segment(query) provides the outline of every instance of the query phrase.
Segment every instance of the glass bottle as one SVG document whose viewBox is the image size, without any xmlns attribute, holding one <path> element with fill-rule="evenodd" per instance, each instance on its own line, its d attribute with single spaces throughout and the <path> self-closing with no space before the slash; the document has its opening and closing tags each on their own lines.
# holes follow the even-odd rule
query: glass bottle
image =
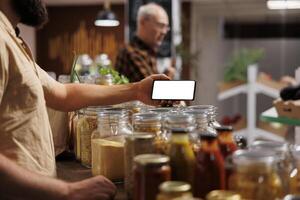
<svg viewBox="0 0 300 200">
<path fill-rule="evenodd" d="M 102 175 L 114 181 L 118 181 L 124 179 L 124 144 L 126 135 L 132 134 L 132 129 L 128 117 L 128 111 L 121 109 L 107 109 L 98 113 L 98 128 L 93 133 L 91 138 L 92 142 L 92 175 Z"/>
<path fill-rule="evenodd" d="M 72 125 L 73 141 L 74 151 L 77 162 L 81 160 L 80 155 L 81 150 L 79 149 L 81 148 L 80 143 L 80 131 L 78 127 L 78 123 L 82 117 L 84 112 L 83 109 L 81 109 L 75 113 L 75 115 L 73 119 Z"/>
<path fill-rule="evenodd" d="M 159 188 L 160 190 L 160 194 L 158 195 L 156 200 L 172 200 L 176 199 L 176 200 L 181 198 L 184 199 L 190 199 L 193 197 L 191 191 L 191 185 L 185 182 L 175 181 L 169 181 L 162 183 Z"/>
<path fill-rule="evenodd" d="M 196 157 L 196 163 L 195 176 L 196 177 L 194 184 L 194 189 L 195 191 L 194 196 L 204 198 L 210 191 L 215 190 L 221 190 L 225 189 L 225 167 L 224 160 L 219 148 L 216 131 L 210 127 L 206 128 L 208 129 L 202 131 L 198 133 L 200 138 L 200 145 L 195 149 Z"/>
<path fill-rule="evenodd" d="M 217 127 L 216 130 L 218 134 L 218 140 L 221 152 L 225 160 L 228 156 L 230 156 L 237 150 L 237 146 L 234 140 L 233 133 L 233 128 L 230 126 L 220 126 L 222 127 Z"/>
<path fill-rule="evenodd" d="M 167 154 L 170 158 L 170 162 L 172 169 L 172 180 L 177 181 L 183 181 L 192 184 L 194 177 L 195 157 L 190 140 L 190 136 L 195 129 L 195 120 L 194 116 L 183 114 L 170 114 L 165 117 L 164 126 L 169 143 L 168 147 Z"/>
<path fill-rule="evenodd" d="M 161 155 L 157 154 L 145 154 L 134 157 L 134 161 L 135 165 L 134 170 L 134 200 L 154 200 L 159 192 L 159 185 L 162 183 L 171 179 L 171 169 L 169 163 L 170 160 L 168 156 Z"/>
<path fill-rule="evenodd" d="M 98 85 L 113 85 L 113 76 L 110 74 L 106 74 L 108 75 L 100 75 L 96 78 L 95 83 Z"/>
<path fill-rule="evenodd" d="M 241 195 L 242 199 L 269 200 L 281 199 L 283 197 L 282 184 L 279 176 L 276 170 L 276 155 L 272 152 L 264 150 L 237 150 L 233 155 L 234 172 L 230 178 L 229 185 L 230 190 L 235 191 Z"/>
</svg>

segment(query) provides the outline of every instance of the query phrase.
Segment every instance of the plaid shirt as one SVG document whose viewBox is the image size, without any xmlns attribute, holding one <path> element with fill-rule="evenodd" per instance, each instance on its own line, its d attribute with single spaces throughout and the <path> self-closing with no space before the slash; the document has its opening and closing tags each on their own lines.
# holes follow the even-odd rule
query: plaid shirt
<svg viewBox="0 0 300 200">
<path fill-rule="evenodd" d="M 118 72 L 124 75 L 128 78 L 129 78 L 130 82 L 136 82 L 141 80 L 150 75 L 158 73 L 156 59 L 156 55 L 155 51 L 148 46 L 140 39 L 136 36 L 135 36 L 133 40 L 130 44 L 125 46 L 124 48 L 120 50 L 117 56 L 115 67 Z"/>
</svg>

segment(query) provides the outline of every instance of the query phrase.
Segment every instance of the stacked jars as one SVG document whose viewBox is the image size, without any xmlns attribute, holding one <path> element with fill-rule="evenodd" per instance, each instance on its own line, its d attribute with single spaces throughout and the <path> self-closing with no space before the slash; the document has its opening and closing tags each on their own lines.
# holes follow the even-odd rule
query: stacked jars
<svg viewBox="0 0 300 200">
<path fill-rule="evenodd" d="M 124 179 L 124 144 L 125 140 L 124 137 L 132 133 L 132 129 L 128 117 L 128 111 L 121 109 L 107 109 L 99 112 L 98 117 L 98 127 L 93 133 L 91 138 L 92 144 L 92 171 L 93 175 L 103 175 L 111 180 L 116 181 Z"/>
<path fill-rule="evenodd" d="M 212 105 L 198 105 L 194 106 L 191 106 L 186 109 L 193 111 L 202 112 L 202 113 L 207 115 L 209 126 L 216 128 L 221 126 L 216 119 L 217 115 L 217 107 L 216 107 Z"/>
<path fill-rule="evenodd" d="M 272 152 L 264 150 L 238 150 L 233 154 L 234 172 L 230 178 L 229 184 L 230 182 L 229 188 L 234 191 L 238 192 L 242 197 L 242 199 L 247 199 L 264 200 L 268 199 L 273 200 L 283 197 L 283 192 L 282 183 L 280 178 L 276 169 L 276 155 Z"/>
<path fill-rule="evenodd" d="M 166 149 L 166 138 L 162 134 L 162 130 L 161 115 L 160 115 L 156 113 L 138 113 L 133 115 L 132 120 L 133 129 L 135 133 L 142 133 L 153 134 L 155 137 L 155 142 L 156 152 L 159 153 L 165 153 Z"/>
</svg>

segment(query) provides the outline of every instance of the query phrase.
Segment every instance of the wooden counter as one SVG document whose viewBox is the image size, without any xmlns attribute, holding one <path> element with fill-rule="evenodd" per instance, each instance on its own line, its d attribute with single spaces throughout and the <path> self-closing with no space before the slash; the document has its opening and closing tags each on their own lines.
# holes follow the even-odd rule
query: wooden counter
<svg viewBox="0 0 300 200">
<path fill-rule="evenodd" d="M 58 178 L 69 182 L 73 182 L 82 180 L 87 178 L 92 177 L 91 170 L 84 167 L 80 165 L 81 164 L 75 161 L 57 161 L 57 172 Z M 124 191 L 124 187 L 122 183 L 121 185 L 117 185 L 118 189 L 118 192 L 115 198 L 115 200 L 126 200 L 125 192 Z"/>
</svg>

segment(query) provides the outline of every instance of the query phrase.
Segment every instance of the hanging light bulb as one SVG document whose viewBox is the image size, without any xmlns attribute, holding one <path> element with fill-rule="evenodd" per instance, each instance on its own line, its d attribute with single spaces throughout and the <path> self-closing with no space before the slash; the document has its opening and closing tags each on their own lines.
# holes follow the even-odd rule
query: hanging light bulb
<svg viewBox="0 0 300 200">
<path fill-rule="evenodd" d="M 106 0 L 104 6 L 104 10 L 101 10 L 97 15 L 95 22 L 94 21 L 95 26 L 108 27 L 115 27 L 119 25 L 120 23 L 117 19 L 115 14 L 110 10 L 110 2 L 107 0 Z"/>
</svg>

